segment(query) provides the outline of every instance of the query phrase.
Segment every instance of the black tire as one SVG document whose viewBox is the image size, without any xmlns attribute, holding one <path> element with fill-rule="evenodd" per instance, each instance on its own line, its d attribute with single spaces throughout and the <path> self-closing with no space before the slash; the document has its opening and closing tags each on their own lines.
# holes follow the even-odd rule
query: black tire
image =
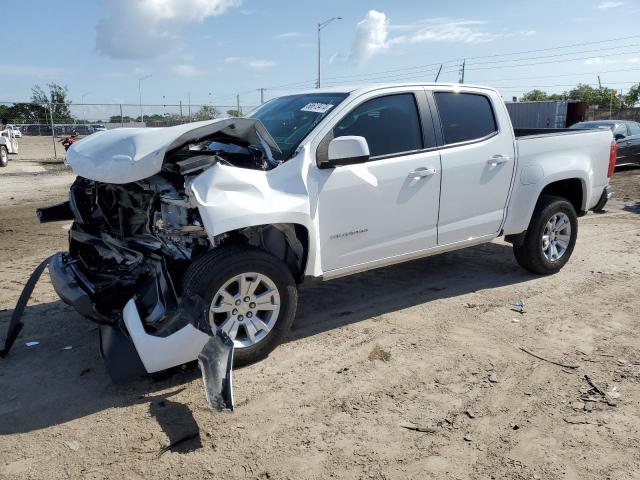
<svg viewBox="0 0 640 480">
<path fill-rule="evenodd" d="M 578 220 L 576 212 L 572 204 L 563 198 L 544 194 L 537 203 L 522 245 L 514 245 L 513 249 L 516 260 L 525 269 L 536 274 L 547 275 L 556 273 L 567 263 L 575 246 L 578 229 Z M 565 213 L 569 220 L 571 229 L 568 246 L 559 259 L 549 260 L 543 251 L 543 235 L 546 224 L 557 213 Z"/>
<path fill-rule="evenodd" d="M 280 308 L 275 323 L 266 336 L 253 345 L 234 349 L 234 366 L 241 366 L 253 363 L 266 357 L 282 340 L 290 328 L 295 316 L 297 305 L 297 288 L 296 283 L 290 271 L 284 263 L 274 256 L 262 250 L 245 246 L 221 246 L 195 260 L 189 267 L 183 277 L 183 291 L 185 297 L 196 294 L 203 298 L 208 311 L 216 293 L 227 282 L 234 277 L 243 273 L 254 272 L 267 276 L 276 286 L 280 299 Z"/>
<path fill-rule="evenodd" d="M 4 145 L 0 145 L 0 167 L 6 167 L 8 164 L 8 153 L 7 149 Z"/>
</svg>

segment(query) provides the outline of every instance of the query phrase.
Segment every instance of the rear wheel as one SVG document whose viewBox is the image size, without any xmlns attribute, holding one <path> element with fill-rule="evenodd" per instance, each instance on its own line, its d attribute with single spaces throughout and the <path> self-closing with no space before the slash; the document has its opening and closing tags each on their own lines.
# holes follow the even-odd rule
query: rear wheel
<svg viewBox="0 0 640 480">
<path fill-rule="evenodd" d="M 5 146 L 1 145 L 3 146 L 0 146 L 0 167 L 6 167 L 8 164 L 8 152 Z"/>
<path fill-rule="evenodd" d="M 519 264 L 524 268 L 534 273 L 544 275 L 556 273 L 568 262 L 576 243 L 578 224 L 577 215 L 572 204 L 566 200 L 560 197 L 546 195 L 541 197 L 535 209 L 522 245 L 514 245 L 514 255 Z"/>
<path fill-rule="evenodd" d="M 240 246 L 218 248 L 193 262 L 185 273 L 183 280 L 184 296 L 197 295 L 203 298 L 207 306 L 210 324 L 213 330 L 219 328 L 226 332 L 234 342 L 234 365 L 239 366 L 255 362 L 267 356 L 280 342 L 289 329 L 294 319 L 297 305 L 297 288 L 291 272 L 283 262 L 266 252 L 252 248 Z"/>
</svg>

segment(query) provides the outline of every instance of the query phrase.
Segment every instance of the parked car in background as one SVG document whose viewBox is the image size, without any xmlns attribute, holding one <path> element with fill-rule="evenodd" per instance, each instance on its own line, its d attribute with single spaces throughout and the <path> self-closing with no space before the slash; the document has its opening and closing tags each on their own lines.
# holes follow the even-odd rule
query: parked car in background
<svg viewBox="0 0 640 480">
<path fill-rule="evenodd" d="M 8 129 L 9 127 L 13 132 L 15 138 L 20 138 L 22 137 L 22 133 L 20 129 L 14 125 L 8 125 Z"/>
<path fill-rule="evenodd" d="M 617 151 L 616 166 L 636 165 L 640 166 L 640 123 L 634 121 L 618 120 L 599 120 L 597 121 L 589 121 L 577 123 L 571 126 L 572 129 L 589 129 L 600 128 L 609 129 L 613 132 L 617 145 Z"/>
<path fill-rule="evenodd" d="M 94 125 L 90 125 L 91 134 L 92 133 L 103 131 L 106 131 L 107 129 L 104 125 L 100 124 L 92 124 Z"/>
</svg>

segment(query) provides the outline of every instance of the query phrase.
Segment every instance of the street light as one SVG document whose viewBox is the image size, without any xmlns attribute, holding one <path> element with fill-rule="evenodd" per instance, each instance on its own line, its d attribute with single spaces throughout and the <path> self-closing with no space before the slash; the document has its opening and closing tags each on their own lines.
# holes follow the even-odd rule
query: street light
<svg viewBox="0 0 640 480">
<path fill-rule="evenodd" d="M 144 123 L 144 119 L 142 103 L 142 81 L 151 77 L 152 76 L 151 74 L 138 78 L 139 101 L 140 111 L 141 123 Z"/>
<path fill-rule="evenodd" d="M 336 20 L 340 20 L 343 18 L 338 16 L 339 17 L 333 17 L 322 22 L 317 24 L 317 34 L 318 50 L 317 67 L 318 73 L 317 77 L 316 88 L 321 88 L 321 30 L 327 26 L 331 23 Z"/>
<path fill-rule="evenodd" d="M 84 97 L 90 94 L 91 94 L 91 92 L 87 92 L 81 95 L 81 103 L 83 106 L 83 123 L 86 123 L 86 108 L 84 105 Z"/>
</svg>

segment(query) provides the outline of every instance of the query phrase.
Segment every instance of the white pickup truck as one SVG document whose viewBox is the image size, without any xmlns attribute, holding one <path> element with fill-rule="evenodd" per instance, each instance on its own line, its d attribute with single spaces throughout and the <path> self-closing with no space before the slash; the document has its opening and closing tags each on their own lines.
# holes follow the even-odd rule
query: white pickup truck
<svg viewBox="0 0 640 480">
<path fill-rule="evenodd" d="M 95 134 L 72 145 L 66 159 L 78 176 L 71 189 L 70 202 L 39 210 L 41 221 L 71 220 L 69 251 L 54 256 L 49 267 L 53 284 L 60 297 L 85 316 L 101 324 L 102 352 L 114 378 L 136 371 L 155 372 L 196 359 L 211 332 L 220 328 L 234 341 L 236 365 L 265 357 L 280 341 L 295 318 L 298 285 L 307 279 L 329 279 L 479 244 L 503 236 L 513 244 L 516 261 L 535 274 L 557 273 L 571 256 L 576 240 L 579 216 L 605 205 L 616 154 L 611 130 L 514 131 L 504 101 L 493 88 L 448 84 L 398 84 L 347 88 L 321 89 L 272 99 L 244 118 L 223 119 L 156 129 L 118 129 Z"/>
<path fill-rule="evenodd" d="M 18 154 L 19 148 L 16 131 L 12 125 L 5 125 L 3 130 L 0 123 L 0 167 L 6 167 L 8 164 L 10 154 Z"/>
</svg>

